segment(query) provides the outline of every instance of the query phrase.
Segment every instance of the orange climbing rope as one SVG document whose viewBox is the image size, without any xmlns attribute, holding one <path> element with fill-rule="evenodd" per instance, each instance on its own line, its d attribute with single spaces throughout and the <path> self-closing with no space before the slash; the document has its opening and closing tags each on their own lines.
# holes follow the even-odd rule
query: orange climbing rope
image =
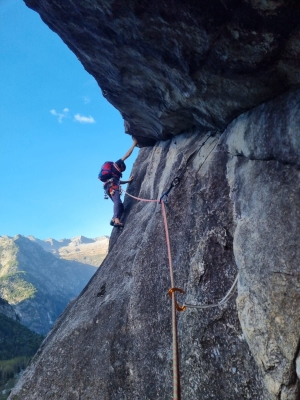
<svg viewBox="0 0 300 400">
<path fill-rule="evenodd" d="M 163 216 L 166 239 L 168 254 L 170 273 L 171 284 L 171 288 L 169 291 L 172 301 L 172 326 L 173 348 L 173 400 L 181 400 L 180 380 L 179 359 L 178 340 L 178 336 L 176 316 L 176 311 L 177 305 L 175 295 L 175 291 L 182 291 L 174 287 L 174 277 L 172 260 L 170 242 L 167 221 L 164 201 L 161 201 L 162 211 Z"/>
<path fill-rule="evenodd" d="M 148 199 L 139 198 L 132 195 L 128 193 L 123 189 L 122 190 L 122 194 L 123 192 L 134 199 L 141 201 L 148 202 L 158 202 L 159 204 L 160 200 Z"/>
<path fill-rule="evenodd" d="M 176 301 L 175 295 L 175 291 L 183 292 L 182 290 L 174 287 L 174 278 L 172 260 L 168 228 L 165 207 L 164 201 L 159 200 L 149 199 L 144 199 L 133 196 L 128 193 L 124 191 L 127 195 L 135 199 L 140 201 L 153 202 L 161 203 L 164 226 L 166 238 L 168 255 L 171 285 L 171 289 L 169 290 L 169 294 L 172 300 L 172 336 L 173 358 L 173 400 L 181 400 L 180 381 L 179 359 L 178 340 L 178 336 L 176 316 L 176 309 L 179 311 L 183 311 L 184 307 L 181 310 Z"/>
<path fill-rule="evenodd" d="M 181 289 L 175 287 L 170 241 L 166 214 L 165 205 L 163 198 L 167 197 L 172 188 L 176 186 L 179 182 L 179 178 L 175 178 L 172 183 L 168 191 L 163 194 L 159 200 L 138 198 L 130 194 L 123 190 L 128 196 L 139 201 L 160 203 L 162 207 L 162 213 L 167 246 L 171 287 L 169 290 L 169 295 L 172 300 L 172 336 L 173 358 L 173 400 L 181 400 L 180 374 L 179 361 L 178 332 L 177 328 L 176 311 L 183 311 L 187 308 L 196 308 L 200 309 L 216 307 L 220 306 L 226 302 L 232 295 L 238 279 L 238 274 L 236 277 L 232 286 L 223 299 L 216 304 L 204 305 L 199 305 L 185 304 L 181 307 L 176 301 L 175 292 L 186 293 Z"/>
</svg>

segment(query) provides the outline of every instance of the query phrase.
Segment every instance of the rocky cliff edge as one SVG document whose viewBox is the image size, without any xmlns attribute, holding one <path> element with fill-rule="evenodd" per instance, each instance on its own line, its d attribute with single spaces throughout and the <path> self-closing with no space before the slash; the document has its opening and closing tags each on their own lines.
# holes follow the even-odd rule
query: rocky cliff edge
<svg viewBox="0 0 300 400">
<path fill-rule="evenodd" d="M 299 234 L 300 226 L 299 116 L 300 92 L 297 88 L 299 76 L 299 47 L 295 38 L 299 36 L 299 4 L 293 1 L 228 1 L 193 2 L 165 1 L 158 3 L 107 1 L 55 2 L 27 0 L 28 5 L 36 8 L 51 28 L 58 32 L 98 81 L 104 93 L 130 123 L 135 134 L 146 144 L 157 142 L 154 146 L 141 149 L 133 169 L 136 179 L 129 189 L 131 194 L 143 198 L 158 199 L 177 175 L 181 176 L 180 182 L 169 194 L 167 210 L 176 286 L 185 290 L 185 296 L 177 296 L 180 303 L 201 304 L 215 303 L 223 297 L 238 274 L 238 290 L 223 306 L 205 310 L 188 309 L 178 315 L 182 399 L 216 399 L 299 400 L 300 361 L 299 348 L 300 326 L 298 313 L 300 302 Z M 172 391 L 171 307 L 167 293 L 170 287 L 166 246 L 160 204 L 139 202 L 126 196 L 125 201 L 124 230 L 113 232 L 108 255 L 101 267 L 75 302 L 69 306 L 45 341 L 42 348 L 10 396 L 10 400 L 66 399 L 141 400 L 170 399 Z"/>
</svg>

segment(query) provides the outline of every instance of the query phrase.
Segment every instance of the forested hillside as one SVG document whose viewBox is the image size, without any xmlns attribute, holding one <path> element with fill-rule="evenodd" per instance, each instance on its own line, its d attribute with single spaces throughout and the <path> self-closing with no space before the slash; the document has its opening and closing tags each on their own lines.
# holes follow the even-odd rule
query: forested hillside
<svg viewBox="0 0 300 400">
<path fill-rule="evenodd" d="M 40 334 L 44 335 L 48 333 L 56 319 L 63 311 L 71 299 L 76 298 L 97 269 L 93 266 L 74 261 L 59 259 L 52 254 L 46 251 L 38 244 L 21 235 L 12 238 L 5 236 L 0 238 L 0 296 L 13 306 L 22 323 L 30 329 Z"/>
<path fill-rule="evenodd" d="M 38 349 L 43 339 L 43 336 L 36 334 L 18 322 L 1 313 L 0 314 L 0 400 L 4 400 L 8 397 L 10 390 L 13 386 L 18 376 L 28 365 L 31 359 Z"/>
</svg>

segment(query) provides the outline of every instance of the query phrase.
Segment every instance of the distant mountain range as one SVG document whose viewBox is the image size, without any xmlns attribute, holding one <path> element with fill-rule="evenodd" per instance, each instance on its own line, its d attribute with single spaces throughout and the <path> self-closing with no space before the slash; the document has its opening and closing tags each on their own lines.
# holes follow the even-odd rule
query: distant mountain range
<svg viewBox="0 0 300 400">
<path fill-rule="evenodd" d="M 44 335 L 49 331 L 57 318 L 62 312 L 71 299 L 76 298 L 97 269 L 95 265 L 99 265 L 107 253 L 108 243 L 108 237 L 93 239 L 80 237 L 58 241 L 51 239 L 43 241 L 35 238 L 19 235 L 13 238 L 6 236 L 0 237 L 0 296 L 8 302 L 14 309 L 21 323 L 37 333 Z M 75 260 L 82 260 L 81 262 Z"/>
<path fill-rule="evenodd" d="M 38 239 L 32 236 L 28 236 L 28 240 L 29 239 L 34 242 L 39 244 L 44 250 L 50 252 L 56 256 L 63 259 L 77 261 L 82 263 L 91 265 L 97 267 L 101 264 L 107 253 L 109 240 L 108 236 L 103 236 L 93 239 L 88 238 L 83 236 L 78 236 L 71 239 L 65 239 L 57 240 L 50 238 L 43 240 Z"/>
<path fill-rule="evenodd" d="M 45 240 L 41 240 L 31 236 L 26 237 L 19 235 L 14 238 L 6 236 L 0 237 L 0 400 L 7 399 L 11 389 L 15 385 L 20 373 L 25 369 L 44 338 L 40 335 L 46 335 L 55 321 L 70 301 L 78 295 L 95 272 L 107 254 L 109 238 L 104 236 L 93 239 L 80 236 L 69 239 L 56 240 L 51 238 Z"/>
</svg>

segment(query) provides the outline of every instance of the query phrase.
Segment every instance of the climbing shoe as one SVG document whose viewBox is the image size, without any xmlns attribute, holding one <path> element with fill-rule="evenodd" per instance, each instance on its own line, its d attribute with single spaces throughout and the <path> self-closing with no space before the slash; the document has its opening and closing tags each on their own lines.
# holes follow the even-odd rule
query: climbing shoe
<svg viewBox="0 0 300 400">
<path fill-rule="evenodd" d="M 122 228 L 125 226 L 121 223 L 114 223 L 114 225 L 113 226 L 118 228 Z"/>
</svg>

